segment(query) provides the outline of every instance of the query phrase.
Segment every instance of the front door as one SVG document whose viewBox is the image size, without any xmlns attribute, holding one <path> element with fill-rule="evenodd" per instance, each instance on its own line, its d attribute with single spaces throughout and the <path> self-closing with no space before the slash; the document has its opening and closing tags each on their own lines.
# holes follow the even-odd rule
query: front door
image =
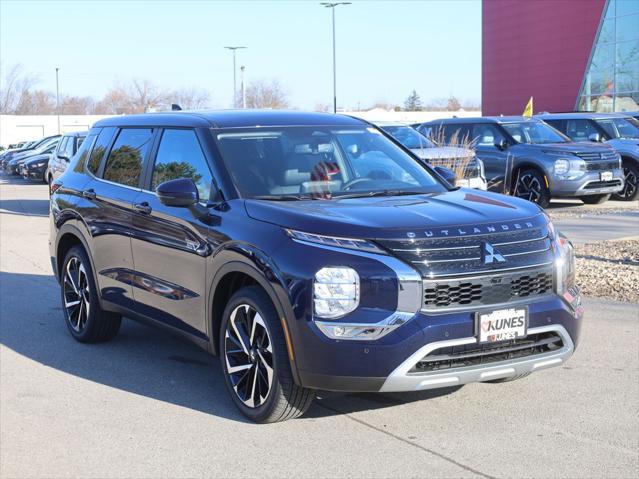
<svg viewBox="0 0 639 479">
<path fill-rule="evenodd" d="M 136 276 L 133 292 L 139 312 L 149 317 L 197 336 L 206 337 L 205 307 L 206 303 L 206 258 L 211 254 L 207 237 L 209 230 L 206 216 L 202 216 L 195 211 L 206 211 L 205 205 L 210 195 L 212 176 L 195 129 L 163 129 L 146 183 L 146 189 L 134 200 L 132 247 Z M 157 186 L 166 181 L 180 178 L 192 178 L 198 187 L 201 203 L 197 208 L 189 208 L 166 206 L 161 203 L 154 192 Z"/>
<path fill-rule="evenodd" d="M 497 125 L 486 123 L 482 123 L 473 125 L 472 137 L 475 143 L 476 156 L 484 162 L 486 178 L 489 190 L 501 193 L 504 192 L 506 174 L 507 170 L 512 170 L 512 165 L 515 158 L 509 158 L 508 148 L 502 149 L 496 145 L 505 140 L 505 137 Z"/>
</svg>

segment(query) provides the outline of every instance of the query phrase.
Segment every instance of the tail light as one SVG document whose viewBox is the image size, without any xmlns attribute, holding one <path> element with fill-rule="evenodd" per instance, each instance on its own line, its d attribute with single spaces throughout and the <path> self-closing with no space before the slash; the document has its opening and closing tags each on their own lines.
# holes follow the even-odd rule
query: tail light
<svg viewBox="0 0 639 479">
<path fill-rule="evenodd" d="M 50 195 L 51 195 L 57 191 L 62 185 L 62 183 L 59 183 L 55 182 L 51 184 L 50 189 Z"/>
</svg>

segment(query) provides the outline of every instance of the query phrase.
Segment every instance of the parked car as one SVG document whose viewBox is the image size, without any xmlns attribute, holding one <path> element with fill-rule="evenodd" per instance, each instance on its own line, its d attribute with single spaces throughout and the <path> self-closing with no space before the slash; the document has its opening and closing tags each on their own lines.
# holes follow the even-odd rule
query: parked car
<svg viewBox="0 0 639 479">
<path fill-rule="evenodd" d="M 539 119 L 514 116 L 509 117 L 457 118 L 432 121 L 421 125 L 418 130 L 428 132 L 436 138 L 442 137 L 447 141 L 454 137 L 471 139 L 475 147 L 477 156 L 484 162 L 488 188 L 495 191 L 508 192 L 536 203 L 545 209 L 553 197 L 576 197 L 588 204 L 600 203 L 608 199 L 611 193 L 617 193 L 623 189 L 623 174 L 619 155 L 610 146 L 591 143 L 574 143 L 567 137 Z M 606 169 L 600 169 L 600 160 L 606 159 Z"/>
<path fill-rule="evenodd" d="M 442 166 L 453 170 L 456 174 L 456 185 L 461 186 L 486 190 L 487 186 L 485 178 L 483 162 L 475 156 L 475 152 L 471 149 L 449 146 L 438 146 L 425 136 L 409 126 L 394 122 L 376 122 L 375 124 L 422 160 L 434 166 Z"/>
<path fill-rule="evenodd" d="M 36 148 L 27 150 L 18 154 L 14 155 L 12 159 L 6 163 L 5 169 L 5 173 L 12 175 L 16 175 L 20 174 L 20 169 L 22 164 L 29 159 L 36 156 L 51 154 L 55 149 L 59 140 L 59 136 L 46 141 Z"/>
<path fill-rule="evenodd" d="M 86 137 L 87 133 L 86 131 L 65 133 L 60 140 L 54 152 L 52 153 L 45 176 L 45 182 L 51 183 L 64 173 L 71 159 L 76 153 Z"/>
<path fill-rule="evenodd" d="M 621 157 L 624 174 L 624 188 L 614 195 L 615 199 L 626 201 L 631 201 L 639 198 L 639 121 L 628 115 L 621 113 L 566 113 L 562 114 L 543 114 L 537 116 L 575 141 L 586 141 L 603 142 L 613 147 Z M 601 165 L 604 169 L 609 169 L 608 165 L 612 166 L 612 161 L 607 163 L 603 161 Z"/>
<path fill-rule="evenodd" d="M 23 148 L 16 149 L 5 152 L 0 161 L 0 169 L 7 172 L 9 162 L 16 158 L 23 158 L 29 155 L 39 154 L 51 144 L 55 139 L 59 138 L 59 135 L 42 137 L 41 139 L 27 145 Z M 17 170 L 13 173 L 17 175 Z"/>
<path fill-rule="evenodd" d="M 423 164 L 374 126 L 353 117 L 320 113 L 239 110 L 235 111 L 133 115 L 103 119 L 95 124 L 64 174 L 52 184 L 50 253 L 53 269 L 60 286 L 63 315 L 70 334 L 80 342 L 106 341 L 116 336 L 123 316 L 163 326 L 219 356 L 229 396 L 242 413 L 258 423 L 279 421 L 302 415 L 312 402 L 315 390 L 405 392 L 483 381 L 502 382 L 568 361 L 578 341 L 583 313 L 575 280 L 573 249 L 537 205 L 521 199 L 483 191 L 452 188 L 433 167 Z M 389 176 L 368 168 L 370 156 L 385 156 Z"/>
<path fill-rule="evenodd" d="M 46 174 L 48 165 L 53 152 L 46 153 L 29 157 L 20 165 L 20 175 L 25 179 L 35 179 L 40 181 L 47 182 L 47 178 Z"/>
</svg>

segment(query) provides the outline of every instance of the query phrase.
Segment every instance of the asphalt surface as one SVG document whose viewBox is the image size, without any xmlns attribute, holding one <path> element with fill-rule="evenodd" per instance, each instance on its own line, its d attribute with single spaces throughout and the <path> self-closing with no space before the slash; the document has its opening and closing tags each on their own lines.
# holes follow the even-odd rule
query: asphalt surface
<svg viewBox="0 0 639 479">
<path fill-rule="evenodd" d="M 0 477 L 49 477 L 174 477 L 637 477 L 639 473 L 639 308 L 633 304 L 588 300 L 581 344 L 568 364 L 507 384 L 473 384 L 458 388 L 408 394 L 322 394 L 304 418 L 273 425 L 256 425 L 246 422 L 235 409 L 225 391 L 218 359 L 162 332 L 126 320 L 117 339 L 102 345 L 81 345 L 70 337 L 63 322 L 58 287 L 51 274 L 47 244 L 48 228 L 46 186 L 0 179 Z"/>
</svg>

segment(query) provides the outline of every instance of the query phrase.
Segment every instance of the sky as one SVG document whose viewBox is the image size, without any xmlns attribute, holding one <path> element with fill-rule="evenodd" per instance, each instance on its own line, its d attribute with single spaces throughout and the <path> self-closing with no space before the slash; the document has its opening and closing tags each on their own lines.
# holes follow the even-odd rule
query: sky
<svg viewBox="0 0 639 479">
<path fill-rule="evenodd" d="M 310 110 L 319 104 L 332 105 L 332 33 L 330 9 L 320 6 L 318 1 L 269 1 L 158 0 L 136 1 L 112 0 L 108 1 L 0 0 L 0 77 L 17 62 L 39 78 L 38 88 L 55 91 L 55 68 L 60 67 L 60 94 L 100 97 L 113 85 L 135 78 L 148 80 L 166 89 L 201 88 L 209 91 L 211 107 L 224 108 L 231 106 L 233 89 L 232 55 L 224 46 L 242 45 L 248 48 L 237 52 L 238 84 L 240 64 L 246 66 L 246 81 L 277 79 L 287 93 L 292 106 Z M 377 102 L 401 104 L 414 88 L 423 100 L 453 96 L 479 104 L 481 93 L 481 0 L 352 1 L 352 5 L 338 6 L 336 12 L 338 106 L 348 109 L 365 108 Z"/>
</svg>

